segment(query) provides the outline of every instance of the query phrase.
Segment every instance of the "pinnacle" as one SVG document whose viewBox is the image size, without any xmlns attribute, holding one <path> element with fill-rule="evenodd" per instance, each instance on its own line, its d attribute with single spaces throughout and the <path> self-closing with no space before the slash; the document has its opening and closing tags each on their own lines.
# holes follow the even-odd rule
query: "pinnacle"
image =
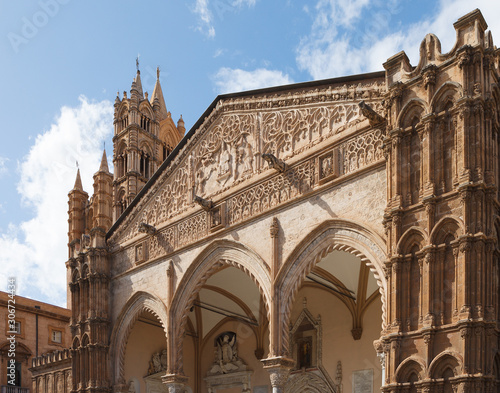
<svg viewBox="0 0 500 393">
<path fill-rule="evenodd" d="M 142 84 L 139 70 L 137 70 L 137 73 L 133 81 L 132 86 L 132 90 L 135 88 L 139 94 L 139 95 L 142 99 L 144 95 L 143 92 Z"/>
<path fill-rule="evenodd" d="M 104 148 L 99 171 L 100 172 L 104 172 L 109 173 L 108 161 L 107 160 L 106 151 Z"/>
<path fill-rule="evenodd" d="M 157 79 L 153 91 L 150 102 L 153 106 L 154 104 L 155 99 L 158 99 L 158 102 L 160 106 L 160 119 L 158 120 L 162 120 L 168 117 L 168 113 L 162 91 L 161 85 L 159 79 L 159 70 L 157 70 Z"/>
<path fill-rule="evenodd" d="M 80 174 L 79 167 L 77 170 L 77 174 L 75 184 L 73 188 L 73 190 L 78 190 L 83 191 L 83 188 Z"/>
</svg>

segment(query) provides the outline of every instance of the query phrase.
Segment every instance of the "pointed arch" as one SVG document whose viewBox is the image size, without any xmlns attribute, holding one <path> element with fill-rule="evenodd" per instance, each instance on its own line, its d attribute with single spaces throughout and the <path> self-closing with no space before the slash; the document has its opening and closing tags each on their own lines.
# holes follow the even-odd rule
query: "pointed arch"
<svg viewBox="0 0 500 393">
<path fill-rule="evenodd" d="M 419 98 L 413 98 L 407 102 L 400 112 L 397 119 L 396 123 L 400 128 L 404 128 L 408 127 L 412 125 L 412 120 L 416 117 L 420 120 L 423 115 L 429 113 L 429 107 L 427 103 L 423 99 Z"/>
<path fill-rule="evenodd" d="M 82 267 L 81 278 L 83 279 L 87 278 L 87 277 L 89 273 L 89 267 L 88 263 L 84 263 Z"/>
<path fill-rule="evenodd" d="M 71 348 L 75 350 L 79 348 L 80 346 L 80 341 L 77 335 L 76 337 L 74 337 Z"/>
<path fill-rule="evenodd" d="M 429 366 L 429 370 L 428 377 L 435 379 L 443 378 L 443 374 L 447 369 L 451 369 L 455 377 L 462 374 L 463 366 L 463 358 L 458 352 L 454 351 L 444 351 L 434 358 Z"/>
<path fill-rule="evenodd" d="M 169 349 L 170 359 L 169 366 L 174 363 L 178 369 L 169 371 L 175 373 L 182 372 L 182 338 L 188 318 L 189 310 L 201 288 L 211 276 L 225 267 L 234 267 L 246 273 L 256 284 L 262 297 L 269 318 L 271 296 L 270 269 L 263 259 L 254 251 L 240 243 L 228 240 L 216 240 L 204 249 L 195 259 L 186 271 L 177 287 L 172 300 L 170 313 L 171 321 L 175 321 L 175 325 L 170 327 L 171 335 L 169 339 Z"/>
<path fill-rule="evenodd" d="M 424 360 L 419 357 L 415 356 L 411 356 L 404 360 L 397 368 L 395 374 L 396 381 L 399 383 L 403 383 L 410 382 L 410 378 L 412 374 L 416 374 L 419 380 L 423 380 L 427 374 L 427 369 L 426 369 Z"/>
<path fill-rule="evenodd" d="M 120 313 L 114 325 L 111 337 L 111 348 L 112 374 L 112 379 L 116 385 L 125 383 L 124 379 L 125 351 L 129 336 L 135 323 L 143 311 L 147 311 L 156 316 L 162 325 L 166 336 L 167 332 L 167 325 L 168 315 L 166 306 L 161 299 L 149 293 L 140 291 L 135 293 L 127 302 Z"/>
<path fill-rule="evenodd" d="M 285 391 L 289 393 L 300 393 L 304 392 L 313 393 L 335 393 L 339 390 L 333 390 L 329 383 L 319 376 L 313 373 L 309 372 L 304 372 L 291 375 L 286 385 Z"/>
<path fill-rule="evenodd" d="M 288 354 L 289 348 L 288 326 L 294 300 L 306 276 L 321 259 L 334 250 L 348 252 L 358 257 L 369 267 L 377 282 L 381 294 L 382 308 L 382 328 L 385 328 L 386 312 L 386 302 L 387 285 L 383 269 L 383 264 L 386 259 L 384 240 L 374 232 L 370 230 L 365 226 L 352 221 L 338 219 L 325 221 L 304 238 L 286 260 L 279 272 L 277 278 L 277 284 L 282 296 L 280 300 L 280 309 L 283 313 L 280 330 L 282 340 L 279 350 L 282 355 Z"/>
<path fill-rule="evenodd" d="M 428 243 L 428 237 L 426 232 L 421 228 L 416 226 L 412 226 L 402 235 L 397 245 L 396 249 L 398 254 L 405 255 L 410 254 L 413 247 L 417 245 L 420 250 Z"/>
<path fill-rule="evenodd" d="M 458 82 L 447 81 L 438 88 L 435 93 L 431 100 L 430 104 L 431 112 L 438 113 L 444 110 L 446 106 L 449 102 L 455 103 L 458 99 L 462 91 L 462 87 Z"/>
<path fill-rule="evenodd" d="M 140 150 L 141 150 L 147 154 L 151 156 L 153 151 L 153 150 L 150 145 L 147 141 L 143 140 L 140 144 Z"/>
<path fill-rule="evenodd" d="M 492 374 L 495 381 L 497 387 L 500 387 L 500 353 L 495 351 L 493 355 L 492 363 Z"/>
<path fill-rule="evenodd" d="M 119 107 L 118 112 L 119 116 L 118 117 L 120 118 L 124 116 L 128 115 L 129 108 L 128 103 L 129 102 L 125 101 L 126 100 L 122 101 Z"/>
<path fill-rule="evenodd" d="M 439 220 L 436 224 L 433 229 L 429 237 L 431 244 L 437 245 L 445 243 L 446 238 L 451 234 L 456 239 L 461 236 L 465 234 L 465 227 L 461 219 L 455 216 L 446 216 Z"/>
<path fill-rule="evenodd" d="M 125 152 L 126 148 L 127 148 L 127 144 L 125 140 L 123 138 L 119 143 L 117 151 L 117 155 L 119 155 Z"/>
<path fill-rule="evenodd" d="M 80 273 L 78 268 L 75 268 L 72 274 L 72 283 L 75 284 L 77 283 L 80 278 Z"/>
<path fill-rule="evenodd" d="M 149 101 L 147 100 L 143 100 L 140 104 L 139 106 L 139 110 L 142 114 L 146 115 L 150 120 L 154 119 L 153 110 L 153 109 Z"/>
<path fill-rule="evenodd" d="M 81 343 L 81 347 L 85 347 L 89 345 L 90 341 L 89 337 L 87 333 L 84 333 L 82 337 Z"/>
</svg>

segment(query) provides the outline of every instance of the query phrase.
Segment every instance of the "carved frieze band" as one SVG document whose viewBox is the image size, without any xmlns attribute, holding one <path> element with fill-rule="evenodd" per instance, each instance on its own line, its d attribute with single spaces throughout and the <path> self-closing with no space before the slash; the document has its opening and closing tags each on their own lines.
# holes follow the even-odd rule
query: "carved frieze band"
<svg viewBox="0 0 500 393">
<path fill-rule="evenodd" d="M 269 152 L 281 160 L 288 159 L 349 128 L 363 120 L 357 101 L 364 100 L 375 110 L 380 111 L 385 88 L 383 80 L 373 82 L 339 86 L 267 96 L 234 98 L 220 101 L 189 141 L 179 152 L 169 167 L 164 170 L 155 183 L 109 239 L 113 242 L 123 242 L 135 236 L 138 222 L 156 226 L 187 210 L 192 204 L 192 193 L 208 200 L 268 168 L 261 155 Z M 362 166 L 366 158 L 357 158 L 356 165 Z M 355 166 L 351 156 L 348 168 Z M 327 160 L 323 169 L 328 170 Z"/>
<path fill-rule="evenodd" d="M 231 196 L 208 211 L 201 211 L 162 229 L 144 241 L 135 246 L 135 252 L 126 252 L 127 258 L 134 255 L 136 264 L 167 255 L 181 248 L 204 238 L 212 232 L 241 222 L 249 218 L 268 211 L 293 199 L 301 196 L 313 190 L 316 186 L 332 179 L 333 171 L 338 176 L 342 176 L 380 161 L 383 157 L 382 147 L 383 135 L 382 131 L 375 129 L 364 133 L 322 153 L 319 157 L 313 157 L 295 166 L 291 167 L 285 172 L 277 174 L 253 186 Z M 331 157 L 331 164 L 333 169 L 326 171 L 324 161 L 326 157 Z"/>
</svg>

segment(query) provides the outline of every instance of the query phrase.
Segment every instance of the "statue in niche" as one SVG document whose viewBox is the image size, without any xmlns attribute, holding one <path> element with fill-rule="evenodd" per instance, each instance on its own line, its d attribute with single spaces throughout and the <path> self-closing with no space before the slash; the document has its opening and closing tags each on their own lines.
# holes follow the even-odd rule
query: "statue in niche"
<svg viewBox="0 0 500 393">
<path fill-rule="evenodd" d="M 128 393 L 137 393 L 135 388 L 135 384 L 133 380 L 130 380 L 129 383 Z"/>
<path fill-rule="evenodd" d="M 148 375 L 150 375 L 158 373 L 167 369 L 167 350 L 165 349 L 160 352 L 155 353 L 153 354 L 150 362 L 149 363 L 148 371 Z"/>
<path fill-rule="evenodd" d="M 236 342 L 236 333 L 232 332 L 224 332 L 215 339 L 215 358 L 214 363 L 208 373 L 209 375 L 224 374 L 245 370 L 246 370 L 246 366 L 238 356 Z"/>
</svg>

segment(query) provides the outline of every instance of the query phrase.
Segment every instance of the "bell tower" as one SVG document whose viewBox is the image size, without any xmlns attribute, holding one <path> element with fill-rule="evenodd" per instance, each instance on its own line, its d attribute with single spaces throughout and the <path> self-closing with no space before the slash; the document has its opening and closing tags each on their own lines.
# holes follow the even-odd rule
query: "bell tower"
<svg viewBox="0 0 500 393">
<path fill-rule="evenodd" d="M 117 94 L 114 106 L 114 135 L 113 139 L 114 149 L 113 161 L 115 170 L 113 184 L 113 222 L 119 217 L 161 164 L 183 137 L 185 131 L 184 122 L 181 117 L 176 126 L 169 112 L 166 107 L 159 79 L 160 74 L 158 68 L 156 83 L 151 98 L 143 91 L 139 67 L 137 67 L 137 73 L 131 85 L 130 98 L 125 91 L 121 100 Z"/>
</svg>

